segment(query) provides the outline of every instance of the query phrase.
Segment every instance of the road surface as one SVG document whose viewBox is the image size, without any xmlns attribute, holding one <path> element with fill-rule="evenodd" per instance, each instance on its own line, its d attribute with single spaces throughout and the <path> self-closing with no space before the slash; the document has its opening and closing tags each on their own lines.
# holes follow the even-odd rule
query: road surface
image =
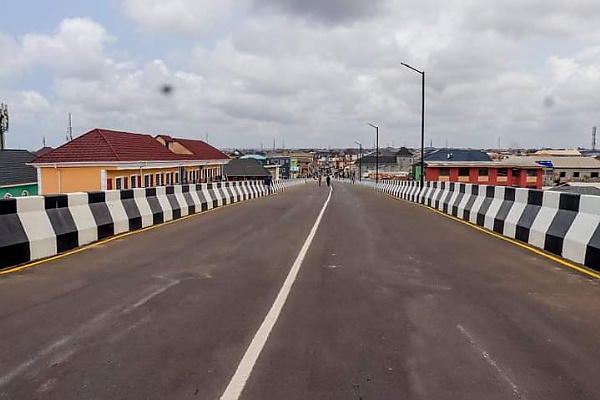
<svg viewBox="0 0 600 400">
<path fill-rule="evenodd" d="M 365 187 L 334 182 L 333 193 L 285 302 L 245 382 L 240 399 L 599 399 L 600 339 L 600 289 L 597 282 L 562 267 L 552 261 L 415 205 L 399 201 Z M 328 197 L 328 189 L 311 182 L 305 187 L 289 190 L 284 194 L 239 204 L 116 240 L 36 267 L 0 277 L 0 399 L 219 399 L 224 393 L 282 287 Z"/>
</svg>

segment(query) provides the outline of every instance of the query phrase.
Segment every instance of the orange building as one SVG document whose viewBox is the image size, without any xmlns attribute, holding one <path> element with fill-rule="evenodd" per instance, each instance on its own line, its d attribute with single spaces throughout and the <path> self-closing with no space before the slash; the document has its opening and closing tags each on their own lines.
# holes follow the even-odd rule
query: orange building
<svg viewBox="0 0 600 400">
<path fill-rule="evenodd" d="M 165 135 L 154 137 L 147 135 L 99 129 L 94 129 L 71 141 L 33 160 L 31 164 L 37 168 L 39 190 L 39 194 L 54 194 L 71 192 L 134 188 L 189 183 L 209 182 L 222 176 L 222 166 L 228 163 L 230 158 L 219 150 L 199 140 L 173 138 Z"/>
</svg>

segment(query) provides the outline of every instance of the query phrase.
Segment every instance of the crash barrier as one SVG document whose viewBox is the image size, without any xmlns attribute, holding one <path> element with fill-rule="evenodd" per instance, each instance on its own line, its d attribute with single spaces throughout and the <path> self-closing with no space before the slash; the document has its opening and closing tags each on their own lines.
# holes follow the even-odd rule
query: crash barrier
<svg viewBox="0 0 600 400">
<path fill-rule="evenodd" d="M 600 270 L 600 196 L 593 196 L 520 188 L 448 182 L 426 182 L 422 190 L 417 182 L 380 181 L 375 189 L 395 197 L 412 202 L 420 203 L 510 238 L 515 239 L 595 270 Z"/>
<path fill-rule="evenodd" d="M 74 193 L 6 199 L 0 199 L 0 269 L 10 267 L 55 255 L 115 235 L 140 229 L 218 207 L 283 191 L 288 187 L 304 184 L 304 180 L 274 181 L 271 186 L 265 186 L 262 182 L 254 181 L 195 184 L 83 193 Z"/>
</svg>

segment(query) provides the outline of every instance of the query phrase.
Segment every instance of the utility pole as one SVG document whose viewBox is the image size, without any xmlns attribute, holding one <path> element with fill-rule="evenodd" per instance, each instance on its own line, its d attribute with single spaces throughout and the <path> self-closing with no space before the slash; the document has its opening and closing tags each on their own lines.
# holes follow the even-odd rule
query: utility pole
<svg viewBox="0 0 600 400">
<path fill-rule="evenodd" d="M 0 105 L 0 150 L 5 150 L 5 135 L 9 128 L 9 117 L 8 108 L 6 104 L 2 103 Z"/>
</svg>

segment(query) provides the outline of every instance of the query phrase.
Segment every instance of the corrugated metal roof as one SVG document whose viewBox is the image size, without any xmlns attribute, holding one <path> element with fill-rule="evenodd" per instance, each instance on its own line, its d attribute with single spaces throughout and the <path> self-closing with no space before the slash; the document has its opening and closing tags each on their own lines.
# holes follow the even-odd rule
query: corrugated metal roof
<svg viewBox="0 0 600 400">
<path fill-rule="evenodd" d="M 594 158 L 587 157 L 551 156 L 511 156 L 504 160 L 505 162 L 528 163 L 542 161 L 551 161 L 555 169 L 567 168 L 574 169 L 578 168 L 583 169 L 593 169 L 595 168 L 600 169 L 600 161 Z"/>
<path fill-rule="evenodd" d="M 437 149 L 425 154 L 424 160 L 427 161 L 491 161 L 489 155 L 481 150 L 469 149 Z"/>
<path fill-rule="evenodd" d="M 534 155 L 553 156 L 562 156 L 560 157 L 569 156 L 581 156 L 581 154 L 578 150 L 572 149 L 548 149 L 544 150 L 540 150 L 534 153 Z"/>
<path fill-rule="evenodd" d="M 226 176 L 231 177 L 261 177 L 270 176 L 270 172 L 262 166 L 262 165 L 258 160 L 254 159 L 233 159 L 228 163 L 224 165 L 223 169 Z"/>
<path fill-rule="evenodd" d="M 5 149 L 0 151 L 0 186 L 14 185 L 37 182 L 37 173 L 35 168 L 27 164 L 37 157 L 33 154 L 25 150 L 15 150 Z"/>
<path fill-rule="evenodd" d="M 506 168 L 513 168 L 517 167 L 522 168 L 543 168 L 539 165 L 534 162 L 526 163 L 522 163 L 510 162 L 506 160 L 499 161 L 426 161 L 426 165 L 429 167 L 471 167 Z"/>
</svg>

